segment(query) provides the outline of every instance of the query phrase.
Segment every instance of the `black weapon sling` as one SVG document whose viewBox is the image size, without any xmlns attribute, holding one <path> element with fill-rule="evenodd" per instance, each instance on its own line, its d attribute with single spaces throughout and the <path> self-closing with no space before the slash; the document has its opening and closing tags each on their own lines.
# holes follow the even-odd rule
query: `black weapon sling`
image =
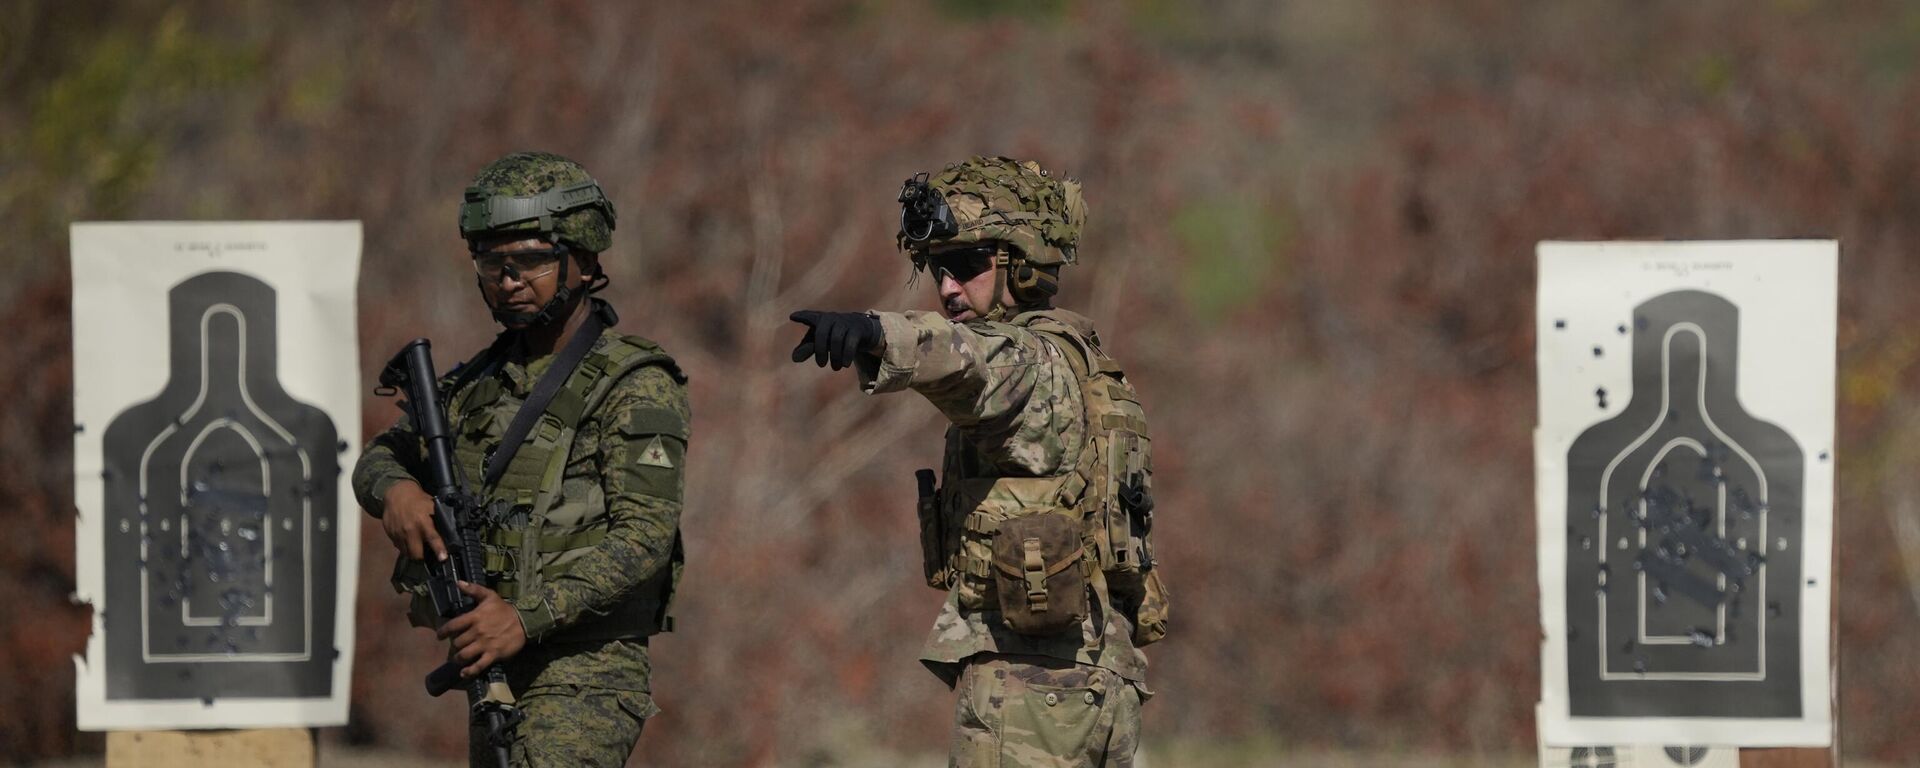
<svg viewBox="0 0 1920 768">
<path fill-rule="evenodd" d="M 596 300 L 583 324 L 577 329 L 549 368 L 536 383 L 504 433 L 500 444 L 486 462 L 482 488 L 491 489 L 500 478 L 553 398 L 588 354 L 609 323 L 602 310 L 610 308 Z"/>
</svg>

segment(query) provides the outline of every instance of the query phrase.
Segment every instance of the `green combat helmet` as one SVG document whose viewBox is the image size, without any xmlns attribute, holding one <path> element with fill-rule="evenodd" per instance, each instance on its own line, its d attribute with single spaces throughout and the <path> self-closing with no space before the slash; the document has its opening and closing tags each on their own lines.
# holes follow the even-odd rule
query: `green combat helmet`
<svg viewBox="0 0 1920 768">
<path fill-rule="evenodd" d="M 985 319 L 998 320 L 1006 316 L 1006 308 L 999 304 L 1000 287 L 1007 284 L 1022 307 L 1044 304 L 1058 289 L 1058 267 L 1077 261 L 1077 242 L 1086 220 L 1086 207 L 1078 181 L 1054 178 L 1034 162 L 976 156 L 931 175 L 921 173 L 905 181 L 899 200 L 902 207 L 898 245 L 911 256 L 916 270 L 926 269 L 932 247 L 953 243 L 989 243 L 1005 245 L 995 253 L 995 305 Z"/>
<path fill-rule="evenodd" d="M 484 238 L 515 234 L 546 239 L 562 251 L 559 262 L 559 291 L 539 312 L 529 315 L 493 310 L 495 319 L 507 325 L 543 324 L 556 318 L 558 310 L 572 297 L 572 290 L 566 287 L 569 249 L 600 254 L 611 245 L 616 216 L 613 207 L 599 185 L 578 162 L 546 152 L 515 152 L 484 166 L 465 190 L 459 218 L 460 231 L 472 252 L 479 253 Z M 586 291 L 595 293 L 608 283 L 604 272 L 597 272 Z"/>
</svg>

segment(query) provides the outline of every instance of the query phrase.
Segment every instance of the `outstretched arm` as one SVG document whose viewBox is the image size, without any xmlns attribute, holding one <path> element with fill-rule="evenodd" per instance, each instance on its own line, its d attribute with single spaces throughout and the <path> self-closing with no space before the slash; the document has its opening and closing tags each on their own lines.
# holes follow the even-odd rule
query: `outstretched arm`
<svg viewBox="0 0 1920 768">
<path fill-rule="evenodd" d="M 903 313 L 876 312 L 883 338 L 877 353 L 862 355 L 854 360 L 862 390 L 874 394 L 910 389 L 921 394 L 966 435 L 985 456 L 1006 469 L 1041 476 L 1057 474 L 1070 468 L 1085 441 L 1082 396 L 1070 362 L 1055 340 L 1014 324 L 981 321 L 957 323 L 931 312 L 910 311 Z"/>
</svg>

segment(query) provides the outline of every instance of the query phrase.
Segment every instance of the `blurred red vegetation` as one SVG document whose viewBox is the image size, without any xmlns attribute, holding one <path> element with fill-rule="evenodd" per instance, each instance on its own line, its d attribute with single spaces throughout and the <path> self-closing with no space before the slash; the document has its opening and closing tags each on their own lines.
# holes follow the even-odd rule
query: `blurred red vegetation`
<svg viewBox="0 0 1920 768">
<path fill-rule="evenodd" d="M 68 654 L 83 642 L 85 615 L 64 607 L 72 571 L 66 276 L 56 269 L 68 218 L 355 218 L 365 221 L 359 336 L 365 372 L 410 336 L 430 335 L 447 350 L 478 349 L 492 332 L 466 278 L 451 212 L 470 173 L 505 150 L 542 147 L 584 161 L 622 213 L 609 265 L 624 327 L 662 341 L 692 373 L 696 421 L 686 524 L 691 555 L 679 631 L 655 642 L 660 715 L 641 743 L 649 761 L 670 765 L 835 764 L 855 749 L 940 750 L 951 696 L 912 660 L 939 597 L 918 584 L 909 472 L 938 460 L 938 423 L 924 402 L 858 397 L 849 378 L 786 364 L 793 308 L 930 307 L 890 244 L 898 180 L 975 152 L 1030 156 L 1086 182 L 1093 224 L 1061 303 L 1092 315 L 1148 402 L 1157 444 L 1164 558 L 1178 599 L 1175 636 L 1151 652 L 1157 698 L 1145 715 L 1148 741 L 1272 739 L 1288 744 L 1503 752 L 1530 750 L 1539 674 L 1531 476 L 1533 244 L 1541 239 L 1836 237 L 1842 242 L 1839 565 L 1841 735 L 1848 753 L 1895 761 L 1920 760 L 1920 533 L 1901 520 L 1920 515 L 1917 293 L 1920 288 L 1920 15 L 1890 0 L 1656 3 L 1212 3 L 1192 14 L 1162 3 L 1076 3 L 1008 16 L 979 1 L 620 4 L 485 2 L 299 7 L 213 1 L 164 12 L 195 34 L 252 52 L 245 77 L 200 83 L 121 115 L 161 144 L 138 192 L 116 207 L 30 150 L 0 155 L 0 170 L 27 170 L 0 206 L 25 223 L 32 257 L 7 266 L 29 279 L 4 291 L 15 341 L 0 352 L 23 386 L 4 415 L 0 490 L 23 522 L 0 553 L 10 686 L 0 740 L 16 758 L 75 750 Z M 391 547 L 369 526 L 363 541 L 351 741 L 458 755 L 460 704 L 422 698 L 417 681 L 438 650 L 406 625 L 386 583 Z M 24 135 L 95 34 L 46 23 L 76 45 L 27 47 L 52 63 L 5 63 L 0 135 Z M 120 33 L 162 13 L 148 3 L 120 9 Z M 396 411 L 370 396 L 364 430 L 384 428 Z M 65 20 L 74 12 L 28 2 L 27 17 Z"/>
</svg>

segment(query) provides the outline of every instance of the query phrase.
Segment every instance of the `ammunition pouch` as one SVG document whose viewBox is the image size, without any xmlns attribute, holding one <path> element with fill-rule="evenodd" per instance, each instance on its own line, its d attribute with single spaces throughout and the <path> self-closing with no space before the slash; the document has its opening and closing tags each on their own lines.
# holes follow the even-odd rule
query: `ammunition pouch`
<svg viewBox="0 0 1920 768">
<path fill-rule="evenodd" d="M 1078 521 L 1064 514 L 1041 513 L 1002 521 L 992 539 L 992 560 L 993 582 L 1003 623 L 1010 629 L 1024 635 L 1052 635 L 1078 628 L 1088 614 L 1088 571 Z"/>
<path fill-rule="evenodd" d="M 1167 633 L 1167 622 L 1171 599 L 1158 569 L 1128 572 L 1110 571 L 1103 573 L 1108 593 L 1116 611 L 1129 618 L 1133 624 L 1131 639 L 1135 647 L 1145 646 L 1164 638 Z"/>
<path fill-rule="evenodd" d="M 938 525 L 922 525 L 923 547 L 937 537 L 938 549 L 926 550 L 939 558 L 924 563 L 930 587 L 955 590 L 961 609 L 975 611 L 997 608 L 992 564 L 994 539 L 1005 521 L 1062 509 L 1063 492 L 1074 478 L 956 477 L 951 472 L 938 497 Z"/>
</svg>

